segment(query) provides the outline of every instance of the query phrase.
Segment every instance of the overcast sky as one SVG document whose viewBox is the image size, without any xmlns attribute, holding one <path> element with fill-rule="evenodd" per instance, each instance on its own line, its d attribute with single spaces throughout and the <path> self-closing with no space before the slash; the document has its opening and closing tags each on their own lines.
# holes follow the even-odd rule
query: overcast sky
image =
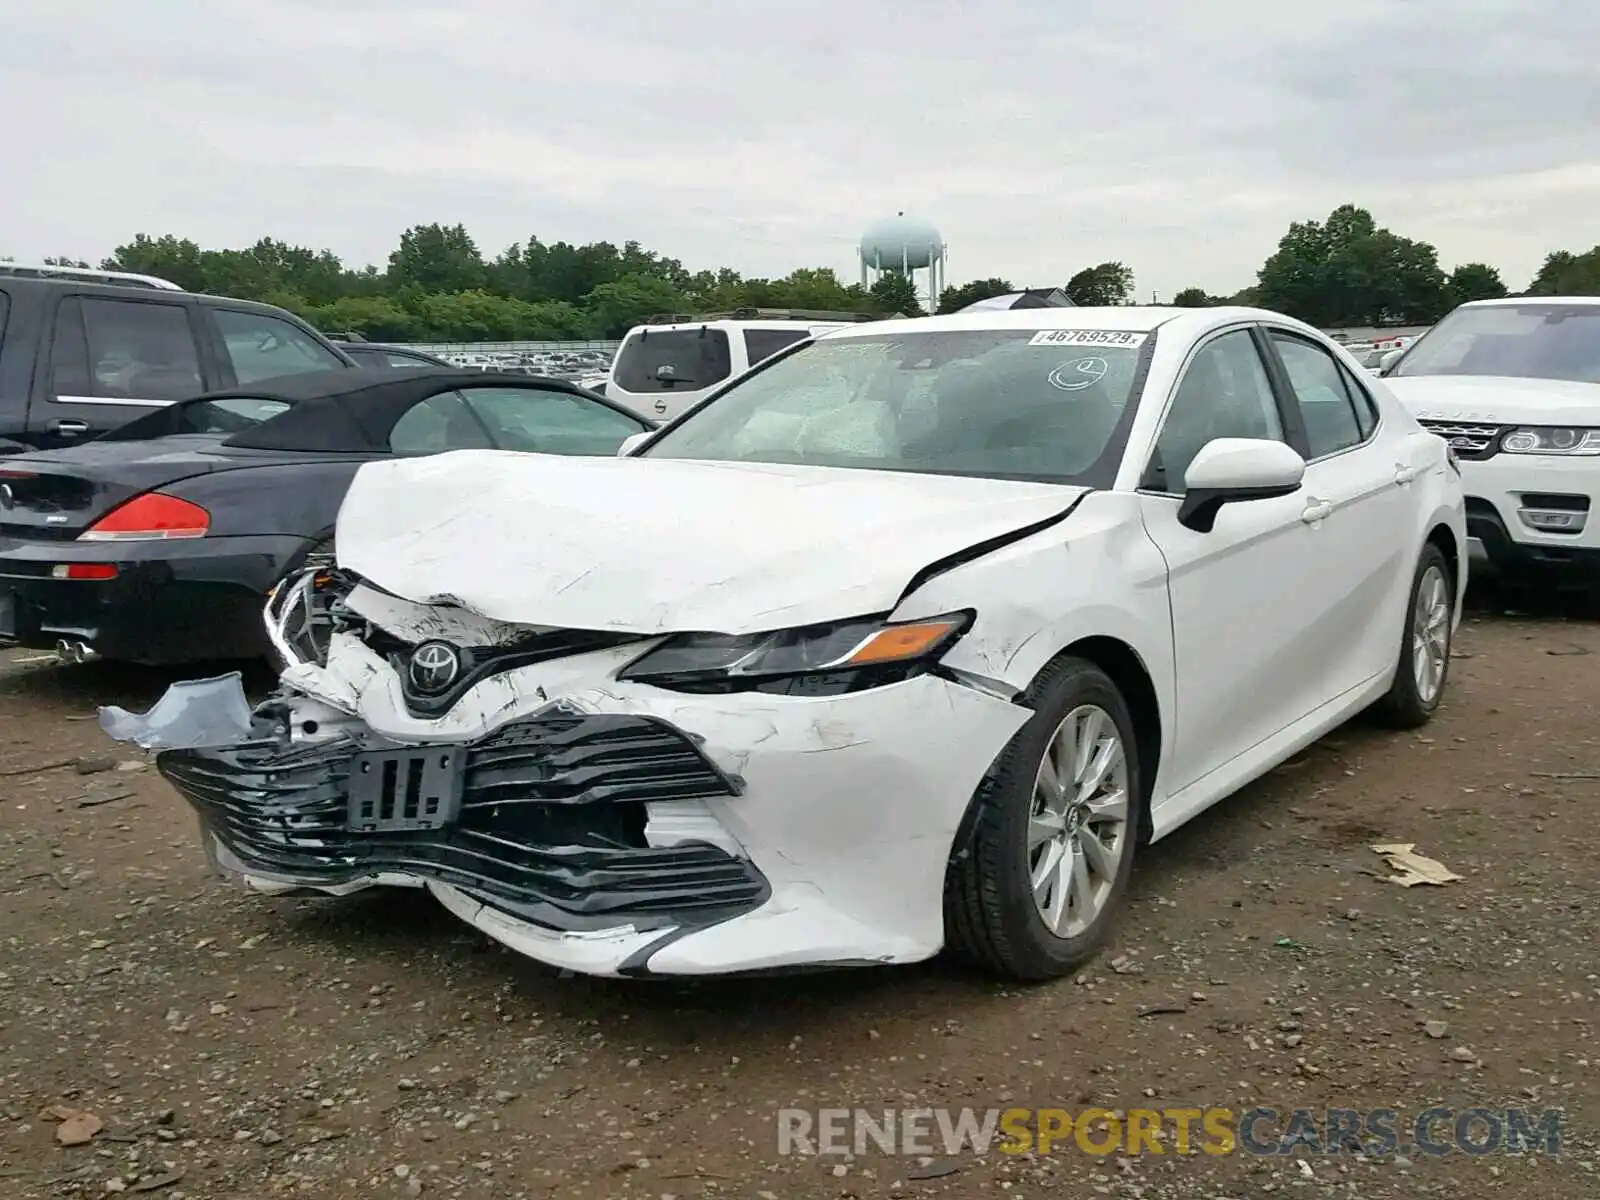
<svg viewBox="0 0 1600 1200">
<path fill-rule="evenodd" d="M 1600 10 L 1574 0 L 1209 0 L 572 0 L 362 0 L 304 5 L 273 0 L 0 0 L 0 255 L 100 257 L 137 232 L 186 235 L 209 247 L 244 245 L 264 235 L 337 252 L 351 263 L 382 262 L 408 224 L 464 222 L 488 255 L 520 239 L 639 241 L 694 268 L 728 265 L 755 276 L 826 264 L 851 277 L 862 227 L 899 209 L 933 220 L 948 242 L 951 282 L 995 274 L 1037 287 L 1109 258 L 1129 264 L 1143 296 L 1192 284 L 1227 293 L 1247 284 L 1288 225 L 1353 200 L 1397 232 L 1435 242 L 1445 265 L 1488 260 L 1521 288 L 1549 250 L 1600 244 Z"/>
</svg>

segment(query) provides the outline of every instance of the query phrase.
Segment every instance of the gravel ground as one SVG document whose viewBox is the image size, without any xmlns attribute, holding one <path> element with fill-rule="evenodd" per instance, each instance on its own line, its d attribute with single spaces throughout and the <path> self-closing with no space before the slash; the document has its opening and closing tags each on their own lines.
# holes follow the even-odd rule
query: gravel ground
<svg viewBox="0 0 1600 1200">
<path fill-rule="evenodd" d="M 1600 1197 L 1600 885 L 1598 628 L 1589 622 L 1476 615 L 1462 628 L 1447 709 L 1420 736 L 1346 727 L 1145 854 L 1115 946 L 1076 979 L 1029 989 L 1001 986 L 944 964 L 702 984 L 622 984 L 558 976 L 506 953 L 411 892 L 322 900 L 252 898 L 207 877 L 188 812 L 152 769 L 105 741 L 92 720 L 97 702 L 145 706 L 169 679 L 108 666 L 62 667 L 18 651 L 0 655 L 0 1195 L 19 1199 L 124 1192 L 162 1197 L 764 1197 L 1360 1197 Z M 778 1155 L 778 1108 L 1056 1106 L 1398 1109 L 1401 1124 L 1430 1105 L 1563 1109 L 1560 1155 L 1180 1155 L 1170 1134 L 1158 1154 L 1091 1156 L 1068 1144 L 1048 1154 L 795 1156 Z M 1411 842 L 1464 877 L 1443 887 L 1394 887 L 1370 843 Z"/>
</svg>

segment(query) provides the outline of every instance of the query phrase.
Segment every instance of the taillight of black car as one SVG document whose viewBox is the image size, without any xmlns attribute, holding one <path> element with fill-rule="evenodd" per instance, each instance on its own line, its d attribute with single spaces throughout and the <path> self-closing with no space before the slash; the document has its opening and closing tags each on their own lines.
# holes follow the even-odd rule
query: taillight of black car
<svg viewBox="0 0 1600 1200">
<path fill-rule="evenodd" d="M 125 502 L 98 520 L 78 537 L 79 541 L 115 542 L 187 539 L 204 537 L 209 531 L 210 515 L 205 508 L 185 500 L 158 492 L 149 492 Z"/>
</svg>

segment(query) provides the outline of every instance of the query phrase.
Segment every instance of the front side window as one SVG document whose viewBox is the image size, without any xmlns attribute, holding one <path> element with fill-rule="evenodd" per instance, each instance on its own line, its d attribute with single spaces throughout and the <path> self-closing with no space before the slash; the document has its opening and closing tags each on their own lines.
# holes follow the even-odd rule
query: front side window
<svg viewBox="0 0 1600 1200">
<path fill-rule="evenodd" d="M 721 329 L 700 328 L 696 329 L 644 329 L 631 334 L 618 351 L 613 370 L 616 386 L 629 393 L 653 393 L 701 390 L 722 382 L 732 373 L 728 335 Z"/>
<path fill-rule="evenodd" d="M 304 331 L 287 321 L 264 314 L 230 309 L 215 309 L 214 315 L 239 384 L 248 384 L 271 378 L 340 368 L 345 365 L 332 353 Z"/>
<path fill-rule="evenodd" d="M 1156 442 L 1144 486 L 1176 496 L 1185 493 L 1185 474 L 1194 457 L 1209 442 L 1218 438 L 1244 438 L 1284 441 L 1283 427 L 1268 376 L 1250 331 L 1237 330 L 1210 340 L 1197 351 L 1186 368 Z"/>
<path fill-rule="evenodd" d="M 1117 333 L 1123 341 L 1095 341 L 1069 330 L 991 329 L 836 337 L 818 340 L 740 380 L 650 444 L 643 457 L 798 464 L 1075 483 L 1110 455 L 1128 409 L 1148 332 Z"/>
<path fill-rule="evenodd" d="M 1300 338 L 1272 330 L 1270 337 L 1287 374 L 1298 405 L 1308 444 L 1308 460 L 1314 460 L 1357 445 L 1365 439 L 1338 363 L 1324 350 Z"/>
<path fill-rule="evenodd" d="M 648 428 L 645 424 L 607 406 L 579 396 L 548 388 L 468 387 L 458 393 L 487 428 L 499 448 L 534 453 L 589 455 L 613 455 L 625 439 Z"/>
<path fill-rule="evenodd" d="M 494 446 L 483 426 L 469 410 L 459 395 L 453 392 L 445 392 L 417 403 L 397 421 L 391 431 L 390 448 L 396 455 L 413 456 L 434 454 L 463 449 L 490 449 Z"/>
<path fill-rule="evenodd" d="M 58 311 L 57 348 L 61 373 L 57 379 L 57 393 L 114 400 L 173 401 L 189 398 L 204 390 L 197 349 L 187 310 L 180 305 L 86 297 L 64 303 Z M 82 371 L 77 356 L 82 351 L 86 356 L 86 372 Z"/>
<path fill-rule="evenodd" d="M 1579 305 L 1531 302 L 1458 308 L 1414 343 L 1390 373 L 1392 377 L 1462 375 L 1600 382 L 1600 304 Z"/>
</svg>

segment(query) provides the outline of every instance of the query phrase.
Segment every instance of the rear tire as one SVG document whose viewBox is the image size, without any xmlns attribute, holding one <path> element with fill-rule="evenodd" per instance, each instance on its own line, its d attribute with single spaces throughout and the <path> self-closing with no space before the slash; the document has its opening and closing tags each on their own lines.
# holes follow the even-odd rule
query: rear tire
<svg viewBox="0 0 1600 1200">
<path fill-rule="evenodd" d="M 1408 598 L 1402 638 L 1394 680 L 1388 693 L 1373 708 L 1374 715 L 1384 724 L 1397 729 L 1413 729 L 1429 723 L 1441 703 L 1448 680 L 1455 606 L 1455 588 L 1452 570 L 1441 548 L 1428 542 L 1419 557 Z"/>
<path fill-rule="evenodd" d="M 975 798 L 969 837 L 948 868 L 944 900 L 947 950 L 956 959 L 1017 981 L 1042 981 L 1067 975 L 1099 950 L 1117 919 L 1131 870 L 1140 823 L 1141 769 L 1129 707 L 1113 681 L 1097 665 L 1080 658 L 1063 658 L 1047 667 L 1028 692 L 1034 714 L 1003 752 Z"/>
</svg>

